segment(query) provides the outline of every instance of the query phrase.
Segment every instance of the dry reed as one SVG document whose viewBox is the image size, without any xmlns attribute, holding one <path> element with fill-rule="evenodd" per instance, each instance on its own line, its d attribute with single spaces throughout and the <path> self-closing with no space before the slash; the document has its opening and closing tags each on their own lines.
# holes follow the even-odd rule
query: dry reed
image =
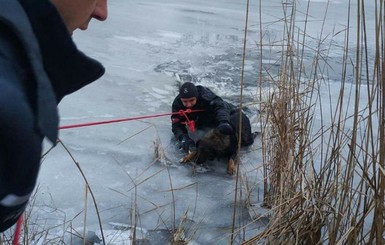
<svg viewBox="0 0 385 245">
<path fill-rule="evenodd" d="M 330 36 L 345 34 L 345 41 L 342 48 L 343 54 L 338 92 L 331 90 L 326 98 L 323 93 L 333 81 L 328 80 L 329 69 L 338 69 L 328 64 L 329 49 L 321 50 L 328 38 L 323 38 L 323 24 L 311 68 L 304 69 L 304 50 L 309 49 L 305 44 L 310 37 L 306 31 L 309 16 L 306 12 L 304 24 L 301 29 L 296 21 L 296 1 L 283 4 L 284 18 L 281 71 L 277 80 L 273 81 L 275 89 L 267 103 L 263 125 L 271 125 L 262 132 L 264 161 L 264 206 L 271 208 L 272 216 L 268 227 L 262 232 L 254 237 L 243 242 L 245 244 L 384 244 L 385 138 L 384 121 L 385 109 L 385 100 L 384 1 L 375 1 L 375 12 L 368 13 L 364 1 L 350 2 L 347 6 L 348 16 L 346 29 Z M 369 14 L 375 18 L 374 34 L 368 32 L 366 19 Z M 374 63 L 368 43 L 370 36 L 374 38 Z M 356 20 L 357 29 L 350 29 L 352 20 Z M 355 52 L 349 52 L 351 43 L 357 43 L 353 48 Z M 317 114 L 321 123 L 317 125 L 314 120 Z M 326 23 L 327 8 L 323 22 Z M 266 47 L 261 38 L 260 45 Z M 347 77 L 353 77 L 351 82 Z M 352 38 L 351 31 L 356 37 Z M 335 93 L 338 97 L 332 98 Z M 329 105 L 326 109 L 323 104 Z"/>
</svg>

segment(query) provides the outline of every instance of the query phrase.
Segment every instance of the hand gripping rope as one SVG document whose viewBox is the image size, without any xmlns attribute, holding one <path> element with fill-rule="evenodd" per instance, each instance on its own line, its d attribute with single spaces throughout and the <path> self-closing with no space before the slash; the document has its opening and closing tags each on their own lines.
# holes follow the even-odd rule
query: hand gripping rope
<svg viewBox="0 0 385 245">
<path fill-rule="evenodd" d="M 195 130 L 195 122 L 194 120 L 190 120 L 187 115 L 187 113 L 191 113 L 192 111 L 191 109 L 187 109 L 185 110 L 181 110 L 179 111 L 179 115 L 184 116 L 186 118 L 186 122 L 182 122 L 182 124 L 185 124 L 188 128 L 191 131 L 189 132 L 194 132 Z M 201 110 L 194 110 L 197 111 L 203 111 Z"/>
</svg>

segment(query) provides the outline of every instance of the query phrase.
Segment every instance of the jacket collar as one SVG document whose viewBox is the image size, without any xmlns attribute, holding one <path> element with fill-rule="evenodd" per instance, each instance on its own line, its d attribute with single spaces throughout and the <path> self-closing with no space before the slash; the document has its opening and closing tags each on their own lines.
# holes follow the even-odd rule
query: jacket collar
<svg viewBox="0 0 385 245">
<path fill-rule="evenodd" d="M 38 41 L 42 55 L 44 67 L 50 79 L 58 101 L 59 102 L 64 96 L 76 91 L 82 87 L 94 81 L 102 76 L 105 71 L 103 66 L 97 61 L 87 56 L 78 50 L 67 30 L 59 14 L 54 6 L 48 0 L 19 0 L 31 22 L 32 27 Z"/>
<path fill-rule="evenodd" d="M 98 62 L 88 57 L 79 51 L 76 47 L 66 28 L 54 6 L 46 0 L 20 0 L 16 1 L 0 0 L 0 19 L 10 25 L 25 48 L 29 60 L 34 73 L 37 86 L 36 103 L 36 107 L 37 126 L 43 135 L 47 137 L 52 143 L 56 143 L 58 132 L 58 124 L 59 119 L 56 106 L 64 96 L 69 94 L 75 91 L 97 79 L 104 74 L 104 67 Z"/>
</svg>

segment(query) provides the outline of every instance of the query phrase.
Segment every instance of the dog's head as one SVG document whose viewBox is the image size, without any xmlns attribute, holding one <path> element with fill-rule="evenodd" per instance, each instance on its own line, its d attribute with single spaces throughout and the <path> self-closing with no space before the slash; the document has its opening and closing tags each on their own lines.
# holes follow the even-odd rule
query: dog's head
<svg viewBox="0 0 385 245">
<path fill-rule="evenodd" d="M 212 145 L 212 143 L 207 141 L 208 140 L 202 139 L 204 140 L 199 140 L 197 143 L 196 151 L 197 151 L 196 159 L 196 163 L 199 164 L 201 164 L 207 161 L 208 160 L 214 160 L 217 156 L 216 150 L 215 149 Z"/>
<path fill-rule="evenodd" d="M 222 157 L 226 155 L 226 152 L 228 152 L 231 145 L 230 135 L 221 134 L 217 129 L 211 129 L 196 143 L 196 148 L 192 151 L 194 151 L 194 160 L 197 164 L 201 164 L 208 160 L 212 161 L 216 158 Z"/>
</svg>

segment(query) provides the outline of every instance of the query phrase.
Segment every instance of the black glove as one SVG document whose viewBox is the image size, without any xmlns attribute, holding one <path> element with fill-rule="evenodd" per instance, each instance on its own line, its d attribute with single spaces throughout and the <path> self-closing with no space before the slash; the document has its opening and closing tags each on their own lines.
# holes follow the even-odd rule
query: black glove
<svg viewBox="0 0 385 245">
<path fill-rule="evenodd" d="M 226 121 L 222 121 L 220 122 L 219 123 L 219 124 L 216 129 L 221 133 L 225 135 L 228 135 L 233 134 L 233 129 L 231 125 Z"/>
<path fill-rule="evenodd" d="M 190 150 L 188 149 L 195 147 L 195 143 L 189 136 L 185 135 L 181 135 L 179 138 L 180 146 L 180 148 L 187 152 Z"/>
</svg>

